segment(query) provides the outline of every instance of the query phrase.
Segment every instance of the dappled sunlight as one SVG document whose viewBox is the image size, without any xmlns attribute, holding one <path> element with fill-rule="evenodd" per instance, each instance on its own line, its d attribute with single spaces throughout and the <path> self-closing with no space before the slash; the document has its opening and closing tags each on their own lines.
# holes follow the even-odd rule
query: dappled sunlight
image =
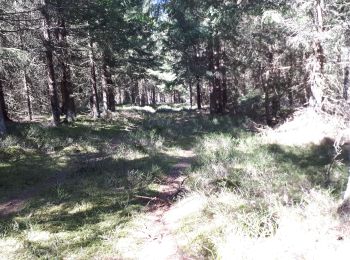
<svg viewBox="0 0 350 260">
<path fill-rule="evenodd" d="M 51 238 L 51 233 L 46 231 L 38 231 L 32 230 L 28 232 L 27 231 L 26 238 L 30 242 L 43 243 L 48 242 Z"/>
<path fill-rule="evenodd" d="M 345 0 L 238 0 L 234 1 L 190 0 L 145 0 L 131 1 L 109 0 L 42 0 L 32 1 L 0 0 L 0 260 L 24 259 L 105 260 L 249 259 L 350 259 L 350 4 Z"/>
<path fill-rule="evenodd" d="M 83 202 L 76 204 L 72 209 L 68 211 L 68 214 L 73 214 L 89 211 L 91 211 L 93 208 L 94 207 L 92 203 L 86 202 Z"/>
<path fill-rule="evenodd" d="M 24 196 L 12 201 L 20 203 L 0 223 L 3 236 L 0 240 L 6 251 L 5 256 L 50 258 L 59 257 L 70 259 L 119 257 L 123 259 L 175 259 L 179 256 L 228 259 L 232 257 L 252 259 L 260 255 L 263 259 L 277 245 L 282 249 L 273 251 L 272 257 L 289 256 L 299 253 L 308 257 L 305 244 L 312 246 L 327 244 L 339 251 L 347 244 L 346 231 L 335 214 L 337 202 L 332 196 L 339 196 L 345 185 L 345 169 L 341 163 L 334 163 L 331 168 L 331 174 L 327 175 L 332 159 L 332 146 L 326 144 L 297 147 L 265 142 L 264 136 L 250 133 L 238 126 L 239 121 L 188 112 L 155 113 L 127 111 L 129 118 L 136 112 L 138 116 L 129 131 L 123 130 L 124 126 L 131 126 L 131 122 L 118 120 L 98 121 L 98 126 L 85 125 L 83 117 L 75 126 L 53 130 L 34 126 L 19 126 L 32 133 L 27 137 L 30 142 L 21 143 L 17 137 L 12 137 L 10 148 L 2 148 L 2 157 L 6 159 L 3 168 L 8 172 L 17 172 L 13 175 L 2 175 L 17 191 L 30 186 Z M 23 169 L 33 182 L 33 168 L 39 173 L 35 182 L 26 183 L 17 169 Z M 10 190 L 3 191 L 11 198 Z M 44 182 L 46 186 L 35 187 Z M 303 239 L 298 239 L 298 235 L 303 234 Z M 292 245 L 286 243 L 295 240 Z"/>
<path fill-rule="evenodd" d="M 0 258 L 5 260 L 6 259 L 18 259 L 24 251 L 24 247 L 23 245 L 18 239 L 9 237 L 6 238 L 0 237 L 0 242 L 1 254 Z"/>
<path fill-rule="evenodd" d="M 341 117 L 324 113 L 318 113 L 310 107 L 296 112 L 293 117 L 276 129 L 263 132 L 267 143 L 276 143 L 282 145 L 297 146 L 313 144 L 317 145 L 321 144 L 324 139 L 328 138 L 339 141 L 349 139 L 349 133 Z"/>
</svg>

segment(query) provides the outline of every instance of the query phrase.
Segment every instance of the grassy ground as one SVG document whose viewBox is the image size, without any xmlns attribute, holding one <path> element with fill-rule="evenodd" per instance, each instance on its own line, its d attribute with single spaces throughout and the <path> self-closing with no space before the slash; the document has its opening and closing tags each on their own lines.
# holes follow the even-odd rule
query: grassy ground
<svg viewBox="0 0 350 260">
<path fill-rule="evenodd" d="M 157 188 L 180 158 L 183 150 L 193 149 L 198 157 L 191 170 L 186 185 L 189 191 L 178 203 L 172 217 L 177 226 L 177 233 L 182 249 L 188 254 L 196 257 L 229 259 L 233 256 L 244 258 L 243 247 L 249 252 L 254 244 L 262 244 L 267 240 L 282 243 L 278 236 L 285 227 L 286 216 L 294 216 L 296 224 L 302 227 L 310 221 L 323 221 L 328 224 L 314 223 L 321 226 L 320 235 L 328 234 L 331 224 L 337 224 L 339 219 L 333 214 L 336 201 L 345 185 L 345 167 L 339 162 L 330 167 L 333 156 L 331 146 L 291 147 L 267 144 L 260 136 L 248 132 L 241 127 L 242 120 L 233 119 L 227 116 L 215 117 L 180 109 L 173 110 L 168 106 L 158 110 L 129 108 L 120 110 L 108 119 L 95 122 L 81 116 L 75 124 L 54 129 L 37 124 L 14 124 L 9 127 L 10 135 L 0 144 L 0 203 L 5 202 L 26 190 L 35 187 L 36 191 L 19 213 L 0 218 L 0 259 L 31 258 L 50 259 L 54 258 L 79 259 L 118 257 L 123 258 L 133 258 L 132 250 L 136 252 L 142 243 L 133 234 L 143 224 L 147 202 L 138 196 L 152 197 L 157 195 Z M 243 241 L 240 247 L 231 247 L 236 240 Z M 321 213 L 316 219 L 317 209 L 312 208 L 318 206 Z M 64 176 L 59 179 L 52 176 Z"/>
</svg>

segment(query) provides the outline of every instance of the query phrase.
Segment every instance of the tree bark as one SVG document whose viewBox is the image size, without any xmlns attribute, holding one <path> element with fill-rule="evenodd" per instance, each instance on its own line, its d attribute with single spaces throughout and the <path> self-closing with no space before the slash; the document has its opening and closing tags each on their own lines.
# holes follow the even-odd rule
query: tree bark
<svg viewBox="0 0 350 260">
<path fill-rule="evenodd" d="M 133 105 L 138 105 L 136 104 L 137 102 L 137 97 L 139 94 L 139 84 L 138 80 L 135 80 L 134 84 L 131 90 L 131 101 Z"/>
<path fill-rule="evenodd" d="M 3 88 L 3 80 L 4 82 L 3 78 L 0 77 L 0 105 L 2 112 L 3 119 L 6 121 L 11 121 L 8 115 L 8 114 L 5 98 Z"/>
<path fill-rule="evenodd" d="M 152 103 L 154 107 L 157 103 L 156 90 L 156 86 L 154 86 L 156 85 L 152 86 Z"/>
<path fill-rule="evenodd" d="M 112 77 L 108 59 L 108 53 L 104 52 L 103 54 L 102 69 L 102 82 L 103 100 L 103 104 L 104 110 L 105 112 L 109 110 L 110 111 L 115 112 L 116 103 L 115 100 L 115 93 L 114 91 Z"/>
<path fill-rule="evenodd" d="M 221 59 L 221 53 L 220 40 L 218 35 L 216 34 L 213 39 L 212 36 L 209 40 L 208 46 L 209 70 L 212 74 L 210 82 L 211 84 L 210 105 L 211 109 L 211 113 L 215 114 L 219 114 L 223 113 L 223 107 L 224 107 L 223 103 L 222 80 Z"/>
<path fill-rule="evenodd" d="M 90 101 L 91 111 L 92 117 L 95 119 L 100 117 L 99 102 L 97 88 L 96 69 L 95 56 L 94 54 L 93 43 L 90 37 L 89 42 L 89 54 L 90 68 L 90 72 L 91 92 Z"/>
<path fill-rule="evenodd" d="M 198 110 L 201 110 L 202 109 L 201 100 L 201 91 L 200 82 L 200 78 L 201 77 L 197 76 L 197 84 L 196 88 L 197 94 L 197 106 Z"/>
<path fill-rule="evenodd" d="M 344 70 L 344 85 L 343 96 L 345 100 L 348 100 L 349 94 L 350 80 L 349 75 L 350 77 L 350 71 L 349 66 L 346 66 Z"/>
<path fill-rule="evenodd" d="M 323 14 L 325 6 L 324 0 L 315 0 L 314 4 L 315 6 L 315 25 L 318 35 L 314 40 L 313 45 L 314 56 L 313 65 L 313 70 L 311 76 L 312 77 L 310 81 L 311 85 L 311 90 L 312 96 L 310 100 L 310 104 L 317 108 L 321 108 L 323 99 L 323 91 L 325 83 L 324 80 L 324 74 L 323 76 L 324 71 L 325 57 L 324 50 L 320 39 L 320 35 L 324 33 L 324 21 Z"/>
<path fill-rule="evenodd" d="M 4 115 L 1 105 L 0 107 L 0 136 L 2 136 L 6 134 L 6 126 L 4 116 Z"/>
<path fill-rule="evenodd" d="M 226 68 L 225 64 L 223 64 L 222 73 L 223 80 L 222 83 L 222 92 L 223 110 L 224 112 L 227 108 L 228 99 L 227 86 L 227 81 Z"/>
<path fill-rule="evenodd" d="M 107 112 L 109 109 L 109 92 L 108 87 L 109 89 L 108 82 L 108 77 L 109 79 L 107 64 L 106 60 L 105 55 L 103 55 L 102 68 L 102 78 L 101 76 L 102 82 L 102 100 L 104 113 L 108 113 Z"/>
<path fill-rule="evenodd" d="M 68 48 L 67 35 L 67 31 L 64 18 L 61 17 L 59 22 L 58 37 L 59 43 L 61 50 L 61 54 L 59 60 L 60 66 L 62 70 L 61 90 L 62 98 L 62 105 L 61 109 L 65 116 L 65 121 L 70 122 L 75 121 L 76 115 L 75 103 L 73 93 L 73 86 L 71 78 L 71 73 L 70 68 L 68 64 L 69 58 Z"/>
<path fill-rule="evenodd" d="M 147 104 L 147 95 L 146 91 L 147 92 L 145 84 L 145 80 L 143 79 L 141 79 L 139 83 L 139 105 L 143 107 Z"/>
<path fill-rule="evenodd" d="M 190 99 L 190 105 L 192 109 L 193 106 L 193 91 L 192 80 L 189 81 L 189 85 Z"/>
<path fill-rule="evenodd" d="M 50 30 L 51 22 L 48 12 L 47 0 L 41 0 L 42 6 L 41 11 L 43 18 L 43 44 L 45 48 L 46 63 L 47 69 L 48 88 L 49 92 L 51 107 L 53 118 L 52 124 L 57 127 L 60 123 L 60 114 L 59 101 L 56 81 L 54 65 L 53 56 L 53 43 L 51 38 L 51 34 Z"/>
<path fill-rule="evenodd" d="M 28 118 L 31 122 L 33 118 L 32 106 L 32 102 L 30 93 L 31 81 L 28 76 L 27 70 L 25 67 L 22 71 L 23 75 L 23 89 L 27 105 L 27 108 Z M 25 46 L 23 38 L 23 34 L 21 31 L 19 34 L 20 45 L 22 50 L 24 50 L 28 51 L 26 47 Z M 19 23 L 19 30 L 21 30 L 21 27 Z"/>
<path fill-rule="evenodd" d="M 29 83 L 30 81 L 27 74 L 26 70 L 23 70 L 23 83 L 24 93 L 26 98 L 27 108 L 28 118 L 31 122 L 33 119 L 32 104 L 31 99 Z"/>
</svg>

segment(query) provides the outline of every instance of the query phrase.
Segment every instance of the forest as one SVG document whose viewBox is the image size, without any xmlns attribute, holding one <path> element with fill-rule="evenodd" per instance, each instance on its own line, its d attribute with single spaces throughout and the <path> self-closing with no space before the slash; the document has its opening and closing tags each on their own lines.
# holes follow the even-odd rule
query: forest
<svg viewBox="0 0 350 260">
<path fill-rule="evenodd" d="M 347 0 L 20 0 L 0 0 L 0 259 L 312 259 L 348 259 L 350 239 L 350 4 Z"/>
</svg>

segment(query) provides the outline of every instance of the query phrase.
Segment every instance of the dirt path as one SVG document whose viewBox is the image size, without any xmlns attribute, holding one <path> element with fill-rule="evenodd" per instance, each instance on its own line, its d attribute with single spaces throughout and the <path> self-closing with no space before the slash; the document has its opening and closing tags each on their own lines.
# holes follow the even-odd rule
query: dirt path
<svg viewBox="0 0 350 260">
<path fill-rule="evenodd" d="M 152 260 L 156 259 L 163 260 L 192 259 L 185 256 L 181 251 L 177 240 L 174 234 L 176 227 L 176 223 L 172 223 L 168 216 L 173 209 L 172 203 L 175 198 L 183 189 L 183 183 L 186 177 L 183 174 L 191 165 L 195 156 L 193 152 L 185 150 L 182 153 L 182 157 L 178 163 L 174 165 L 169 175 L 159 190 L 160 194 L 154 203 L 150 203 L 149 210 L 146 221 L 144 242 L 138 255 L 139 255 L 138 259 L 147 260 Z"/>
</svg>

